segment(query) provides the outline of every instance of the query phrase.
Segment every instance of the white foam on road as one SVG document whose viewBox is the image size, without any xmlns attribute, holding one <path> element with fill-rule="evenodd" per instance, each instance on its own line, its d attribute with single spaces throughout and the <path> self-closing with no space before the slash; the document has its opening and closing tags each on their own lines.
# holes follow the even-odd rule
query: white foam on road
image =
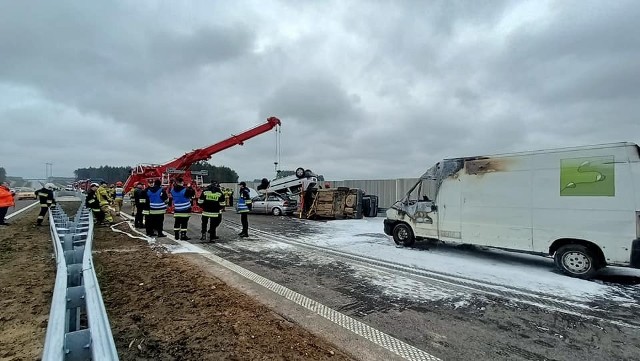
<svg viewBox="0 0 640 361">
<path fill-rule="evenodd" d="M 578 301 L 587 299 L 607 298 L 619 301 L 631 301 L 620 296 L 616 288 L 600 283 L 573 278 L 554 272 L 553 259 L 538 256 L 514 253 L 498 250 L 469 251 L 449 246 L 433 246 L 429 250 L 397 247 L 391 238 L 383 233 L 383 217 L 357 220 L 341 220 L 322 222 L 299 220 L 312 230 L 312 234 L 304 234 L 299 239 L 312 244 L 419 268 L 485 282 L 555 295 Z M 625 270 L 629 273 L 640 274 L 637 270 Z M 613 268 L 607 272 L 616 272 Z"/>
</svg>

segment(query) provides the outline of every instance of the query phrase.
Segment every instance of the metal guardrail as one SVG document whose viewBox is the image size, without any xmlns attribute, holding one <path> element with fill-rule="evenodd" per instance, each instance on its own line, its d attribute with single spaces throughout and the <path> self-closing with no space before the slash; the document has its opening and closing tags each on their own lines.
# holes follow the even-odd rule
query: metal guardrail
<svg viewBox="0 0 640 361">
<path fill-rule="evenodd" d="M 91 211 L 84 206 L 84 196 L 78 193 L 72 193 L 82 201 L 75 218 L 70 219 L 59 205 L 53 206 L 49 213 L 50 228 L 57 265 L 56 277 L 42 360 L 50 361 L 80 361 L 89 360 L 96 361 L 119 360 L 94 268 L 92 257 L 93 229 L 93 216 Z M 57 196 L 63 196 L 71 192 L 60 192 Z"/>
</svg>

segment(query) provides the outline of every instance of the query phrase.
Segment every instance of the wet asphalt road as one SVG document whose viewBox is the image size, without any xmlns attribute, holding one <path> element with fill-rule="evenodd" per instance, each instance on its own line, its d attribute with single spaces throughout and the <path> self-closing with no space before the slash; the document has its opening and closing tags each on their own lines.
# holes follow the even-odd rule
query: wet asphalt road
<svg viewBox="0 0 640 361">
<path fill-rule="evenodd" d="M 444 300 L 432 301 L 411 295 L 425 290 L 405 288 L 403 292 L 389 292 L 389 288 L 378 281 L 399 282 L 397 277 L 327 256 L 292 246 L 279 244 L 253 236 L 245 240 L 236 236 L 239 231 L 236 225 L 224 224 L 219 229 L 220 241 L 215 244 L 201 244 L 213 253 L 348 315 L 445 360 L 585 360 L 589 359 L 624 360 L 640 360 L 640 330 L 559 312 L 549 309 L 509 301 L 499 297 L 470 293 Z M 289 217 L 250 215 L 250 227 L 292 237 L 302 234 L 312 234 L 314 228 Z M 199 243 L 200 216 L 191 217 L 189 234 L 193 243 Z M 632 283 L 619 285 L 631 292 L 638 292 L 638 286 Z M 239 222 L 239 215 L 227 212 L 223 218 Z M 173 229 L 173 217 L 166 216 L 165 230 Z"/>
<path fill-rule="evenodd" d="M 14 202 L 16 203 L 16 204 L 15 208 L 11 207 L 9 209 L 7 215 L 8 215 L 28 206 L 33 203 L 37 201 L 34 200 L 19 200 Z"/>
</svg>

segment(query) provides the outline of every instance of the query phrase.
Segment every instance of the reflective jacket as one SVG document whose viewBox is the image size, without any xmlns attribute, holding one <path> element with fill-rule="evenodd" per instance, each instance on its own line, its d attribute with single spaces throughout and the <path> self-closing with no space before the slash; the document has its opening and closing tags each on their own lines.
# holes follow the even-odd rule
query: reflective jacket
<svg viewBox="0 0 640 361">
<path fill-rule="evenodd" d="M 115 198 L 118 199 L 124 199 L 124 188 L 120 187 L 116 187 L 115 190 Z"/>
<path fill-rule="evenodd" d="M 225 200 L 225 198 L 219 188 L 215 187 L 209 187 L 204 191 L 202 192 L 198 200 L 198 204 L 203 208 L 202 216 L 211 217 L 218 217 L 222 209 L 222 205 Z"/>
<path fill-rule="evenodd" d="M 42 188 L 34 193 L 36 194 L 36 197 L 38 197 L 39 201 L 41 207 L 49 207 L 55 203 L 54 195 L 53 191 L 45 188 Z"/>
<path fill-rule="evenodd" d="M 100 206 L 97 195 L 97 192 L 90 189 L 89 190 L 86 196 L 85 203 L 87 207 L 92 209 L 93 210 L 99 210 Z"/>
<path fill-rule="evenodd" d="M 240 213 L 246 213 L 250 211 L 252 206 L 252 202 L 248 188 L 242 188 L 239 195 L 237 205 L 237 212 Z"/>
<path fill-rule="evenodd" d="M 100 206 L 102 206 L 109 205 L 112 201 L 112 199 L 109 194 L 109 189 L 105 186 L 102 185 L 98 187 L 97 192 L 97 196 Z"/>
<path fill-rule="evenodd" d="M 134 203 L 136 207 L 142 207 L 143 210 L 147 205 L 147 199 L 145 190 L 140 188 L 135 188 L 133 192 L 133 197 Z"/>
<path fill-rule="evenodd" d="M 3 186 L 0 186 L 0 208 L 9 207 L 15 206 L 15 203 L 14 198 L 10 191 L 10 190 Z"/>
<path fill-rule="evenodd" d="M 150 214 L 164 214 L 167 207 L 167 203 L 166 202 L 168 199 L 167 193 L 159 186 L 155 186 L 150 188 L 146 190 L 147 197 L 149 201 L 148 209 Z"/>
<path fill-rule="evenodd" d="M 189 216 L 191 211 L 191 200 L 195 195 L 195 191 L 191 188 L 186 188 L 183 186 L 176 184 L 171 190 L 172 202 L 174 209 L 174 217 Z"/>
</svg>

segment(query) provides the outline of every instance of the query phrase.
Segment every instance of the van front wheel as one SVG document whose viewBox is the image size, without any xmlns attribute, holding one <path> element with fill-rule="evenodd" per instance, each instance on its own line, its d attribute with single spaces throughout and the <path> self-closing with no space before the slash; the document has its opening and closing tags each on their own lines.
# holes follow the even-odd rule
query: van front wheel
<svg viewBox="0 0 640 361">
<path fill-rule="evenodd" d="M 569 244 L 561 247 L 557 250 L 554 256 L 554 260 L 557 268 L 564 273 L 572 277 L 585 279 L 589 279 L 593 277 L 597 271 L 596 258 L 594 252 L 584 245 L 578 244 Z"/>
<path fill-rule="evenodd" d="M 394 227 L 393 232 L 393 236 L 394 242 L 398 245 L 402 244 L 404 246 L 408 247 L 413 245 L 415 241 L 414 235 L 411 229 L 408 225 L 403 223 L 399 223 Z"/>
</svg>

